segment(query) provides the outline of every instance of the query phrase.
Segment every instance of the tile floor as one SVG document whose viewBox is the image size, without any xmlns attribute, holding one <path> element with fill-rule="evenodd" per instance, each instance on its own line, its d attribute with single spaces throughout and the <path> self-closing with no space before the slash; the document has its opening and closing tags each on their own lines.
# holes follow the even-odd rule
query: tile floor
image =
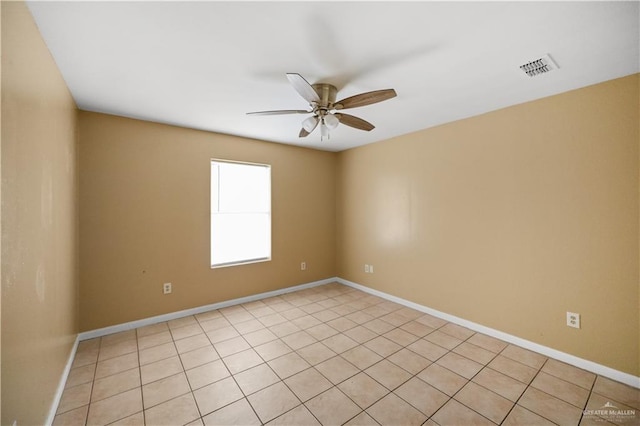
<svg viewBox="0 0 640 426">
<path fill-rule="evenodd" d="M 53 425 L 263 425 L 493 425 L 585 425 L 634 424 L 640 421 L 640 391 L 630 387 L 406 307 L 336 283 L 161 323 L 81 342 L 79 346 Z M 585 410 L 599 410 L 608 403 L 639 414 L 605 418 L 583 414 Z"/>
</svg>

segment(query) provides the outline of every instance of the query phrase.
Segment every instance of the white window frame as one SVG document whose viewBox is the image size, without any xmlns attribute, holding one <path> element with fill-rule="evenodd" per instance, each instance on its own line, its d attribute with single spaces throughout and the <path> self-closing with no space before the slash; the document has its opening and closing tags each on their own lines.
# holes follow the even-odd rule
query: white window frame
<svg viewBox="0 0 640 426">
<path fill-rule="evenodd" d="M 254 163 L 222 159 L 211 158 L 210 163 L 210 180 L 211 184 L 210 191 L 211 210 L 210 225 L 210 261 L 212 269 L 233 266 L 271 261 L 272 242 L 271 187 L 271 166 L 267 164 Z M 225 202 L 220 200 L 220 190 L 214 187 L 214 182 L 218 182 L 218 186 L 225 184 L 220 182 L 220 174 L 214 177 L 214 173 L 220 170 L 213 167 L 216 165 L 225 165 L 225 164 L 267 168 L 268 172 L 268 186 L 267 190 L 268 206 L 268 210 L 226 211 L 221 211 L 221 204 Z M 214 240 L 216 231 L 214 223 L 217 215 L 219 218 L 223 215 L 250 215 L 267 216 L 268 229 L 260 229 L 266 232 L 266 246 L 261 247 L 260 253 L 265 255 L 255 256 L 247 258 L 234 258 L 233 260 L 221 261 L 215 261 Z M 265 239 L 261 241 L 265 244 Z M 263 208 L 266 207 L 263 202 Z"/>
</svg>

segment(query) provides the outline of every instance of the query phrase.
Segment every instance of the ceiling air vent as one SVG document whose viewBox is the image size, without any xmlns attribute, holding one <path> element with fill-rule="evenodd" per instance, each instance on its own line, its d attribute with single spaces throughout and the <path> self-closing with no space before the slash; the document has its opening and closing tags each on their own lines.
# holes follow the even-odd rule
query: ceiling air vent
<svg viewBox="0 0 640 426">
<path fill-rule="evenodd" d="M 531 77 L 551 71 L 559 68 L 558 66 L 548 54 L 540 58 L 529 62 L 520 66 L 521 70 Z"/>
</svg>

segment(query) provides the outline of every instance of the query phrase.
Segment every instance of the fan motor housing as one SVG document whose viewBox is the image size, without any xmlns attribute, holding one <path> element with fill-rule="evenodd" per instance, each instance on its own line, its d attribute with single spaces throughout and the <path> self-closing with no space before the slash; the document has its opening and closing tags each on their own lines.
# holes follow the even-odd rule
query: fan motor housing
<svg viewBox="0 0 640 426">
<path fill-rule="evenodd" d="M 336 100 L 337 91 L 336 87 L 330 84 L 320 83 L 316 84 L 311 85 L 321 99 L 318 106 L 323 108 L 327 108 L 334 104 Z"/>
</svg>

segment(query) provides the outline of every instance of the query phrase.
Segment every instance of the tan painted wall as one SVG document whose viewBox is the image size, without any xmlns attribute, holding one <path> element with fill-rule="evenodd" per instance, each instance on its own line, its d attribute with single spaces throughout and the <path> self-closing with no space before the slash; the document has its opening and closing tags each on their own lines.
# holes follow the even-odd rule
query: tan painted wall
<svg viewBox="0 0 640 426">
<path fill-rule="evenodd" d="M 77 232 L 76 107 L 37 29 L 24 2 L 2 2 L 2 168 L 1 217 L 2 221 L 2 425 L 9 425 L 16 419 L 19 425 L 39 425 L 44 424 L 77 333 L 78 291 L 77 268 Z"/>
<path fill-rule="evenodd" d="M 639 147 L 639 74 L 339 153 L 338 174 L 338 276 L 501 331 L 639 376 Z M 582 329 L 578 330 L 565 326 L 566 310 L 582 314 Z M 364 263 L 374 264 L 374 274 L 363 273 Z"/>
<path fill-rule="evenodd" d="M 335 276 L 335 176 L 336 154 L 198 131 L 95 113 L 80 112 L 80 166 L 81 330 L 89 330 L 300 284 Z M 209 257 L 210 183 L 210 158 L 218 158 L 272 164 L 272 261 L 211 270 Z M 163 282 L 173 282 L 173 294 L 162 295 Z M 307 271 L 300 271 L 301 261 L 307 261 Z"/>
</svg>

